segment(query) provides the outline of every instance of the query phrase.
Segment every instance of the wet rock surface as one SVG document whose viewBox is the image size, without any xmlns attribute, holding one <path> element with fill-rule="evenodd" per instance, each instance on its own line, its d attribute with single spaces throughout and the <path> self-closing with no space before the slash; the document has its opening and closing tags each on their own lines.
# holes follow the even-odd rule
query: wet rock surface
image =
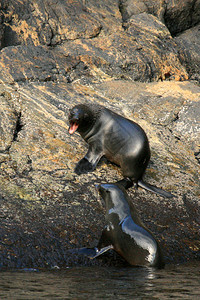
<svg viewBox="0 0 200 300">
<path fill-rule="evenodd" d="M 87 150 L 87 146 L 78 134 L 69 135 L 67 117 L 69 108 L 79 103 L 99 103 L 139 123 L 147 133 L 152 151 L 151 161 L 145 175 L 145 181 L 171 191 L 178 198 L 166 199 L 141 189 L 135 191 L 133 187 L 128 191 L 143 221 L 159 240 L 165 257 L 166 262 L 180 262 L 199 258 L 200 204 L 200 180 L 199 176 L 200 148 L 200 132 L 199 109 L 200 105 L 198 33 L 198 14 L 194 12 L 192 18 L 188 21 L 187 5 L 199 6 L 198 1 L 184 1 L 178 27 L 172 29 L 167 15 L 177 19 L 177 13 L 169 13 L 172 9 L 171 1 L 142 1 L 138 10 L 137 1 L 106 1 L 103 5 L 92 1 L 39 1 L 1 1 L 0 30 L 0 144 L 0 267 L 22 268 L 27 267 L 63 267 L 83 264 L 118 265 L 122 263 L 119 257 L 112 253 L 93 261 L 71 255 L 68 250 L 72 248 L 96 245 L 104 225 L 104 207 L 95 190 L 95 183 L 114 182 L 122 178 L 120 169 L 103 159 L 93 173 L 77 176 L 74 172 L 75 164 L 83 157 Z M 178 31 L 180 36 L 173 37 Z M 161 4 L 165 2 L 165 11 Z M 127 5 L 132 5 L 133 12 Z"/>
</svg>

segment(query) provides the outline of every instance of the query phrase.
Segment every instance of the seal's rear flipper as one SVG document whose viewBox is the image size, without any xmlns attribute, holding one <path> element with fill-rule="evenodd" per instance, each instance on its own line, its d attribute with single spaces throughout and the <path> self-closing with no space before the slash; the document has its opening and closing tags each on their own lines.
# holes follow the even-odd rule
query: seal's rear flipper
<svg viewBox="0 0 200 300">
<path fill-rule="evenodd" d="M 168 192 L 157 187 L 147 183 L 142 180 L 138 180 L 137 184 L 141 187 L 152 192 L 160 195 L 164 197 L 171 198 L 176 197 L 176 196 Z"/>
<path fill-rule="evenodd" d="M 136 183 L 138 183 L 138 187 L 139 186 L 154 193 L 158 194 L 164 197 L 171 198 L 176 197 L 176 196 L 164 190 L 152 185 L 147 183 L 142 180 L 140 180 Z"/>
<path fill-rule="evenodd" d="M 91 259 L 93 259 L 99 256 L 107 251 L 114 248 L 112 247 L 114 246 L 110 245 L 108 246 L 107 246 L 99 250 L 95 247 L 96 248 L 87 248 L 87 247 L 72 249 L 71 249 L 67 251 L 71 253 L 71 254 L 82 255 L 86 256 Z"/>
<path fill-rule="evenodd" d="M 96 255 L 92 257 L 89 258 L 93 259 L 101 255 L 111 249 L 113 249 L 113 247 L 114 246 L 110 245 L 108 246 L 107 246 L 103 248 L 102 247 L 99 251 L 96 247 L 95 250 L 96 248 Z"/>
</svg>

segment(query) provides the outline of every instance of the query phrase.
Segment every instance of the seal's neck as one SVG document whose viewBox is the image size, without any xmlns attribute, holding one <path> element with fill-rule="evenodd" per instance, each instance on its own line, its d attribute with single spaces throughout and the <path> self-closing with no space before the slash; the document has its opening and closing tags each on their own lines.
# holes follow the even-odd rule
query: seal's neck
<svg viewBox="0 0 200 300">
<path fill-rule="evenodd" d="M 106 211 L 107 211 L 106 215 L 106 219 L 109 220 L 111 217 L 112 219 L 113 214 L 117 215 L 119 219 L 119 222 L 122 222 L 126 217 L 131 215 L 131 212 L 128 204 L 123 194 L 121 195 L 117 194 L 115 195 L 111 195 L 110 200 L 109 198 L 106 202 Z"/>
<path fill-rule="evenodd" d="M 77 130 L 84 140 L 88 139 L 87 138 L 88 133 L 92 130 L 95 124 L 96 120 L 92 115 L 91 118 L 89 120 L 85 120 L 85 122 L 82 122 L 84 123 L 80 125 L 82 126 L 79 126 L 78 130 Z"/>
</svg>

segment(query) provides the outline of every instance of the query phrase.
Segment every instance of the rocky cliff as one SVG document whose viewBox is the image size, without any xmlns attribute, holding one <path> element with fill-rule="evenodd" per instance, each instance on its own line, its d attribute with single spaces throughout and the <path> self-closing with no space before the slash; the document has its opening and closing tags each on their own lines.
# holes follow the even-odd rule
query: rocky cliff
<svg viewBox="0 0 200 300">
<path fill-rule="evenodd" d="M 200 0 L 157 1 L 117 0 L 96 1 L 50 0 L 0 0 L 0 184 L 0 267 L 11 267 L 16 268 L 65 266 L 78 264 L 116 264 L 119 259 L 113 255 L 90 262 L 68 254 L 67 249 L 84 246 L 94 246 L 100 236 L 104 223 L 104 208 L 100 202 L 94 187 L 94 183 L 114 182 L 122 178 L 119 168 L 103 160 L 94 172 L 86 175 L 77 176 L 73 171 L 76 163 L 87 152 L 87 147 L 78 134 L 72 136 L 68 134 L 67 114 L 69 109 L 78 103 L 99 103 L 139 123 L 147 133 L 150 143 L 152 154 L 150 163 L 145 176 L 146 181 L 170 191 L 178 197 L 169 200 L 140 189 L 136 191 L 132 188 L 128 191 L 143 221 L 156 236 L 162 246 L 166 262 L 179 262 L 200 258 L 200 208 L 200 180 L 199 176 L 200 150 L 200 38 Z"/>
</svg>

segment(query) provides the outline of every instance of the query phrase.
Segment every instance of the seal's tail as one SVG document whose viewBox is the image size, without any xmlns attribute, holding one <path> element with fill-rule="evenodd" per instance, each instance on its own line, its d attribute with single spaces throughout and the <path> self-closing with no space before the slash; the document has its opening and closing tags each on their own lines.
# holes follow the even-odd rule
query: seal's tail
<svg viewBox="0 0 200 300">
<path fill-rule="evenodd" d="M 142 180 L 138 180 L 137 184 L 141 187 L 152 192 L 160 195 L 164 197 L 171 198 L 176 197 L 176 196 L 168 192 L 157 187 L 147 183 Z"/>
</svg>

